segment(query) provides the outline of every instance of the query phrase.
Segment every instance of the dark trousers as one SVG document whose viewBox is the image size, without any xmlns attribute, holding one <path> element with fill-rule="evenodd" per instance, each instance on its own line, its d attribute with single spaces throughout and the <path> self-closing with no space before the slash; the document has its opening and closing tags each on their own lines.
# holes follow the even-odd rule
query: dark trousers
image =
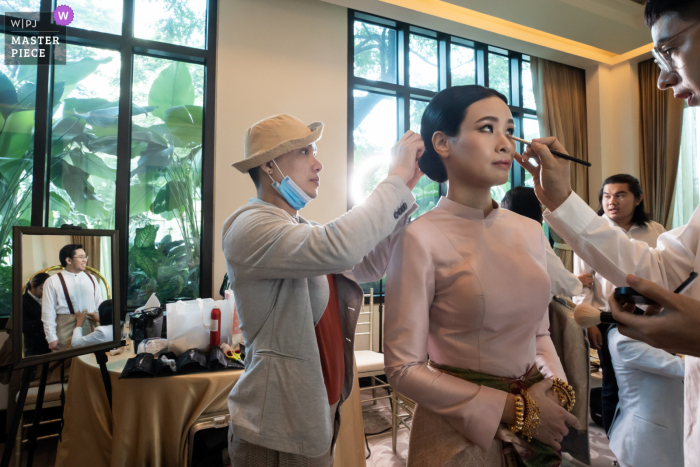
<svg viewBox="0 0 700 467">
<path fill-rule="evenodd" d="M 613 420 L 619 399 L 618 394 L 618 387 L 608 345 L 608 331 L 612 325 L 602 323 L 597 326 L 602 335 L 602 345 L 598 353 L 603 378 L 602 387 L 602 411 L 603 425 L 607 435 Z"/>
</svg>

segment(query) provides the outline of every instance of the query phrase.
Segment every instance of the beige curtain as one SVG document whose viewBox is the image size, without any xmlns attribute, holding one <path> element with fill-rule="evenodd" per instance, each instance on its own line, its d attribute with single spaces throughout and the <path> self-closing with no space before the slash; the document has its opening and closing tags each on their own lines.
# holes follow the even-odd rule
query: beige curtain
<svg viewBox="0 0 700 467">
<path fill-rule="evenodd" d="M 645 204 L 654 221 L 666 226 L 672 211 L 672 203 L 678 167 L 683 113 L 683 100 L 674 98 L 672 91 L 660 91 L 656 84 L 661 71 L 651 58 L 638 64 L 639 77 L 640 115 L 641 132 L 640 179 L 645 198 Z"/>
<path fill-rule="evenodd" d="M 86 253 L 89 257 L 88 266 L 93 268 L 99 271 L 100 267 L 101 245 L 101 237 L 97 236 L 71 236 L 71 242 L 75 244 L 82 244 Z"/>
<path fill-rule="evenodd" d="M 583 160 L 588 160 L 586 99 L 585 86 L 585 72 L 581 69 L 542 59 L 531 57 L 531 71 L 533 83 L 533 87 L 541 136 L 555 136 L 563 145 L 569 154 Z M 572 189 L 587 203 L 589 199 L 587 166 L 571 163 L 571 179 Z"/>
</svg>

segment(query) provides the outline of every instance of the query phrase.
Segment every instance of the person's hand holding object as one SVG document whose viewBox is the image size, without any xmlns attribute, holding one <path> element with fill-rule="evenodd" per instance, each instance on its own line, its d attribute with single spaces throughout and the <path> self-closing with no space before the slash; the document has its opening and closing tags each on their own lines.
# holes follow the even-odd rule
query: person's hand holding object
<svg viewBox="0 0 700 467">
<path fill-rule="evenodd" d="M 560 142 L 554 137 L 534 139 L 532 146 L 527 147 L 526 151 L 521 155 L 515 152 L 514 157 L 516 161 L 532 175 L 535 192 L 541 203 L 551 211 L 555 210 L 568 198 L 572 191 L 570 181 L 570 166 L 571 162 L 561 158 L 556 158 L 549 149 L 568 154 L 568 153 Z M 534 159 L 538 165 L 533 165 L 528 159 Z"/>
<path fill-rule="evenodd" d="M 623 307 L 611 294 L 609 302 L 613 317 L 621 324 L 617 326 L 621 334 L 673 353 L 680 353 L 700 357 L 700 336 L 697 332 L 700 328 L 700 302 L 685 296 L 673 293 L 645 279 L 629 274 L 626 278 L 627 284 L 642 295 L 655 301 L 662 306 L 662 311 L 657 307 L 649 307 L 643 316 L 633 315 L 634 304 L 628 304 Z"/>
</svg>

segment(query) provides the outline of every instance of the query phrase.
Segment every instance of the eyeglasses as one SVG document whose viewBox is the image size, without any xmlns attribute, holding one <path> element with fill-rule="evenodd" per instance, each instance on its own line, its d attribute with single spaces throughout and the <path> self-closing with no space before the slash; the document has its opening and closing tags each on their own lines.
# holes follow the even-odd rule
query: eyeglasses
<svg viewBox="0 0 700 467">
<path fill-rule="evenodd" d="M 674 48 L 669 48 L 661 49 L 655 46 L 652 50 L 652 54 L 655 62 L 664 73 L 672 73 L 677 69 L 670 51 Z M 679 37 L 681 35 L 700 24 L 700 22 L 690 25 L 679 32 L 663 41 L 664 43 L 668 43 Z"/>
<path fill-rule="evenodd" d="M 83 259 L 88 260 L 89 256 L 85 255 L 86 256 L 75 256 L 72 258 L 77 259 L 81 259 L 81 260 Z"/>
</svg>

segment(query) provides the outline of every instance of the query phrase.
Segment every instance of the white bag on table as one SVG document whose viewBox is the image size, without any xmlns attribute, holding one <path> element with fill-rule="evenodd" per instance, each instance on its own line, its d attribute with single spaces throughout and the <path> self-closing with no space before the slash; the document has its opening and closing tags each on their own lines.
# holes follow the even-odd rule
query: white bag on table
<svg viewBox="0 0 700 467">
<path fill-rule="evenodd" d="M 212 299 L 197 299 L 188 301 L 178 301 L 167 311 L 167 336 L 169 350 L 178 355 L 190 349 L 195 348 L 205 352 L 210 351 L 211 310 L 217 306 L 221 312 L 220 342 L 225 343 L 230 338 L 232 326 L 232 312 L 226 300 L 216 301 Z"/>
</svg>

